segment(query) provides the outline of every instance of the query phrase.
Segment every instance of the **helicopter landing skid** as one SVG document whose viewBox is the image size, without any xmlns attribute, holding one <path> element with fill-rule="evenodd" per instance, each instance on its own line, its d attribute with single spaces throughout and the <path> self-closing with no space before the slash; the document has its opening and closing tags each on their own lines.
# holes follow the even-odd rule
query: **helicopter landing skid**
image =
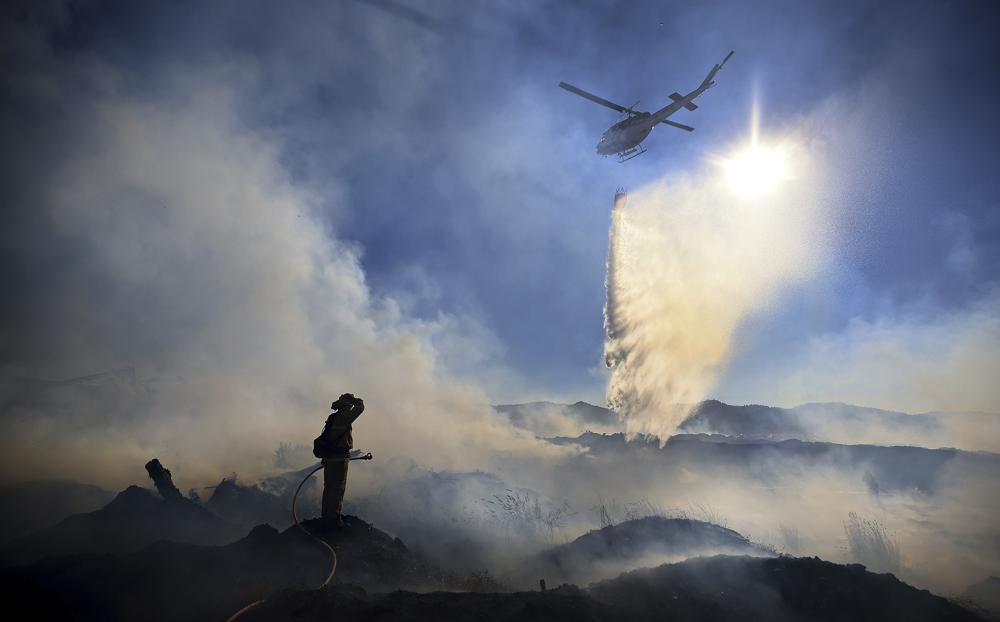
<svg viewBox="0 0 1000 622">
<path fill-rule="evenodd" d="M 647 150 L 644 149 L 641 144 L 637 145 L 637 146 L 622 152 L 618 152 L 619 159 L 619 163 L 623 163 L 634 158 L 646 153 Z"/>
</svg>

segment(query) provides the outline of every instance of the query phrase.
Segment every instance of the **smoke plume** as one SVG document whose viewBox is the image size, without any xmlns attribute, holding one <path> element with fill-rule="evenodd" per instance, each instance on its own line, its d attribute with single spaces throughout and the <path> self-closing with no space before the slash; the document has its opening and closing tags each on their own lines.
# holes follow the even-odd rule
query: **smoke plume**
<svg viewBox="0 0 1000 622">
<path fill-rule="evenodd" d="M 116 487 L 142 478 L 141 465 L 153 455 L 163 459 L 182 486 L 212 483 L 233 469 L 250 478 L 270 471 L 278 442 L 308 443 L 321 429 L 329 403 L 345 390 L 366 398 L 368 409 L 356 442 L 380 456 L 406 456 L 432 468 L 498 468 L 512 455 L 561 452 L 496 418 L 482 389 L 449 374 L 434 339 L 447 330 L 449 364 L 460 366 L 463 356 L 478 360 L 484 348 L 476 334 L 463 334 L 446 315 L 435 321 L 408 318 L 394 299 L 369 292 L 356 248 L 328 228 L 315 196 L 293 183 L 280 161 L 280 148 L 244 123 L 237 110 L 248 79 L 217 66 L 159 78 L 160 97 L 151 98 L 114 68 L 98 63 L 63 64 L 38 40 L 16 51 L 26 57 L 10 66 L 10 107 L 46 110 L 45 123 L 3 123 L 10 146 L 2 164 L 12 190 L 3 247 L 14 259 L 7 273 L 16 304 L 5 310 L 0 395 L 5 432 L 0 447 L 2 473 L 10 480 L 69 477 Z"/>
</svg>

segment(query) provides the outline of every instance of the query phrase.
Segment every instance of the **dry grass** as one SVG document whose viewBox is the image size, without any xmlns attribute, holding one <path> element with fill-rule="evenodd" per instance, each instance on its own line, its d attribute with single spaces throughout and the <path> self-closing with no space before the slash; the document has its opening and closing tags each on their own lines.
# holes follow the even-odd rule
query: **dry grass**
<svg viewBox="0 0 1000 622">
<path fill-rule="evenodd" d="M 901 556 L 898 542 L 877 519 L 864 518 L 855 513 L 851 512 L 844 524 L 844 528 L 851 557 L 856 561 L 875 571 L 898 573 L 901 567 Z"/>
</svg>

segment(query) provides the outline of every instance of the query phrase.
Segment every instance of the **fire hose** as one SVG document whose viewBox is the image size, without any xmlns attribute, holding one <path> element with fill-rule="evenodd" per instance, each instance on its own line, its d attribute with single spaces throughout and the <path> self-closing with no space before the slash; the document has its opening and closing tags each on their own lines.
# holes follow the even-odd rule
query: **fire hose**
<svg viewBox="0 0 1000 622">
<path fill-rule="evenodd" d="M 337 555 L 332 546 L 325 540 L 315 535 L 309 531 L 300 523 L 297 511 L 297 498 L 303 486 L 316 472 L 325 467 L 327 463 L 344 461 L 349 462 L 355 460 L 373 460 L 373 455 L 369 452 L 360 456 L 330 459 L 325 459 L 305 476 L 297 487 L 293 496 L 291 509 L 294 523 L 301 531 L 327 549 L 330 554 L 331 563 L 328 575 L 317 589 L 321 589 L 329 584 L 335 574 L 337 566 Z M 233 622 L 246 612 L 264 603 L 266 599 L 262 599 L 253 602 L 240 609 L 227 619 L 226 622 Z"/>
</svg>

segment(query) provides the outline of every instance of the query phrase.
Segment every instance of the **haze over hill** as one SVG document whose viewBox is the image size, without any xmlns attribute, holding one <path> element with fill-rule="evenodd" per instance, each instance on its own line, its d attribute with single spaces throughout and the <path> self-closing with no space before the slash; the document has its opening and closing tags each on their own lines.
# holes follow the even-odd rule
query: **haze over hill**
<svg viewBox="0 0 1000 622">
<path fill-rule="evenodd" d="M 501 473 L 429 470 L 409 461 L 392 460 L 364 465 L 357 492 L 348 498 L 348 508 L 376 524 L 386 551 L 344 556 L 344 580 L 361 577 L 380 590 L 406 586 L 378 564 L 398 554 L 408 558 L 400 567 L 424 568 L 412 576 L 477 589 L 528 588 L 539 578 L 580 583 L 613 578 L 620 572 L 709 554 L 817 554 L 837 562 L 857 561 L 938 593 L 958 594 L 995 572 L 995 481 L 1000 475 L 1000 454 L 917 446 L 849 444 L 804 439 L 817 409 L 828 419 L 825 429 L 850 429 L 852 420 L 892 422 L 911 415 L 850 407 L 805 405 L 799 409 L 733 407 L 712 400 L 698 405 L 682 427 L 711 431 L 679 433 L 667 440 L 579 430 L 615 426 L 612 412 L 581 402 L 569 405 L 539 404 L 498 406 L 495 415 L 536 434 L 576 427 L 577 434 L 538 439 L 561 450 L 531 486 L 513 484 L 522 473 L 537 473 L 533 463 L 511 460 Z M 18 539 L 3 549 L 6 562 L 34 563 L 46 555 L 51 560 L 5 574 L 24 593 L 49 598 L 72 585 L 86 585 L 102 618 L 136 611 L 150 601 L 141 582 L 134 585 L 135 601 L 100 595 L 105 588 L 85 578 L 95 573 L 123 577 L 165 565 L 207 564 L 206 582 L 181 574 L 162 577 L 184 595 L 192 616 L 211 599 L 202 591 L 212 573 L 247 573 L 246 581 L 288 586 L 303 577 L 300 563 L 288 558 L 284 575 L 254 573 L 251 557 L 269 568 L 281 548 L 272 529 L 256 528 L 243 542 L 216 549 L 189 548 L 196 544 L 226 544 L 263 519 L 285 524 L 290 488 L 306 471 L 279 471 L 257 482 L 226 476 L 202 503 L 198 497 L 165 501 L 134 485 L 97 512 L 69 517 L 53 527 Z M 723 617 L 729 606 L 705 600 L 698 562 L 662 572 L 679 572 L 681 607 L 711 608 Z M 750 562 L 714 562 L 733 574 L 731 589 L 746 593 L 747 607 L 759 607 L 755 571 L 741 569 Z M 908 434 L 941 435 L 942 428 L 933 424 L 951 415 L 918 416 Z M 310 457 L 285 444 L 275 455 L 284 469 Z M 819 564 L 808 569 L 849 582 L 873 580 Z M 309 600 L 315 596 L 290 593 L 275 599 L 271 607 Z M 82 559 L 67 567 L 68 554 L 118 554 L 117 558 Z M 216 602 L 219 612 L 251 597 L 249 592 Z M 317 487 L 306 487 L 301 508 L 315 508 Z M 783 588 L 787 607 L 801 599 L 800 586 Z M 302 551 L 319 574 L 322 556 L 307 545 Z M 920 598 L 901 587 L 901 604 Z M 54 598 L 50 604 L 54 613 L 71 602 Z M 576 605 L 594 608 L 592 592 Z M 440 606 L 481 607 L 456 600 Z M 162 538 L 190 545 L 154 544 Z"/>
<path fill-rule="evenodd" d="M 974 451 L 1000 451 L 1000 415 L 988 413 L 946 413 L 936 412 L 913 414 L 839 403 L 811 403 L 789 408 L 755 405 L 735 406 L 712 399 L 691 406 L 690 413 L 677 428 L 677 433 L 703 433 L 745 438 L 780 440 L 792 439 L 825 441 L 847 444 L 909 445 L 927 447 L 950 447 Z M 580 401 L 572 404 L 545 402 L 499 405 L 494 408 L 512 424 L 542 436 L 574 435 L 581 429 L 607 433 L 624 431 L 623 424 L 612 410 Z"/>
<path fill-rule="evenodd" d="M 375 611 L 396 619 L 419 620 L 430 614 L 457 619 L 632 620 L 660 619 L 665 613 L 683 619 L 743 620 L 749 614 L 787 620 L 840 619 L 850 611 L 853 619 L 978 620 L 972 612 L 900 582 L 894 576 L 873 574 L 856 565 L 843 567 L 816 559 L 781 557 L 773 560 L 774 550 L 751 543 L 737 532 L 701 521 L 652 515 L 606 526 L 520 562 L 509 586 L 487 572 L 457 573 L 432 563 L 372 525 L 348 515 L 345 527 L 335 528 L 319 519 L 303 525 L 332 544 L 343 567 L 330 587 L 316 591 L 302 586 L 319 582 L 330 564 L 326 554 L 294 526 L 282 533 L 264 524 L 253 529 L 247 536 L 222 547 L 154 541 L 135 552 L 116 555 L 53 555 L 33 565 L 0 570 L 4 601 L 41 619 L 124 620 L 130 619 L 171 620 L 221 618 L 249 603 L 257 602 L 246 615 L 247 620 L 325 619 L 333 609 L 344 619 L 367 619 Z M 130 489 L 89 521 L 91 531 L 134 530 L 133 541 L 163 519 L 177 519 L 180 506 L 146 505 L 125 524 L 114 513 L 136 489 Z M 538 575 L 551 581 L 607 579 L 583 590 L 568 584 L 550 592 L 516 592 L 512 587 L 530 585 Z M 679 559 L 720 550 L 759 556 L 697 558 L 661 566 L 662 559 Z M 207 534 L 175 532 L 171 536 L 184 541 Z M 436 590 L 424 596 L 399 589 Z M 616 577 L 620 570 L 655 565 Z"/>
<path fill-rule="evenodd" d="M 580 402 L 569 405 L 541 403 L 497 407 L 495 416 L 544 438 L 538 440 L 558 449 L 539 472 L 536 462 L 510 457 L 499 471 L 432 470 L 407 460 L 376 461 L 353 470 L 347 508 L 398 537 L 430 561 L 466 573 L 489 567 L 496 572 L 514 572 L 526 557 L 581 536 L 605 522 L 617 523 L 640 518 L 696 519 L 730 527 L 765 546 L 795 554 L 816 554 L 835 561 L 861 561 L 922 586 L 953 594 L 997 571 L 996 527 L 991 517 L 1000 505 L 994 483 L 1000 475 L 1000 455 L 945 448 L 906 446 L 902 443 L 854 444 L 817 440 L 825 432 L 849 431 L 856 425 L 930 439 L 942 439 L 952 415 L 910 415 L 839 405 L 806 405 L 792 410 L 760 406 L 736 407 L 709 400 L 697 406 L 678 434 L 662 445 L 656 438 L 627 439 L 623 433 L 581 432 L 588 429 L 614 430 L 618 421 L 609 410 Z M 120 494 L 120 499 L 147 500 L 122 515 L 123 502 L 19 539 L 6 548 L 6 558 L 32 561 L 47 553 L 60 554 L 91 551 L 129 552 L 158 537 L 221 544 L 265 521 L 282 528 L 288 526 L 290 495 L 313 458 L 285 444 L 275 456 L 274 476 L 256 480 L 229 475 L 207 490 L 195 487 L 201 500 L 189 506 L 196 513 L 203 507 L 217 519 L 219 530 L 185 532 L 179 522 L 160 520 L 162 503 L 137 487 Z M 877 524 L 900 552 L 895 558 L 873 556 L 864 541 L 852 546 L 845 530 L 852 514 Z M 31 511 L 49 510 L 53 523 L 70 512 L 59 507 L 60 495 L 35 495 Z M 310 483 L 299 501 L 307 513 L 318 507 L 318 487 Z M 13 515 L 22 496 L 0 495 L 0 505 Z M 101 517 L 121 517 L 91 532 L 85 526 Z M 126 526 L 125 519 L 145 521 L 142 528 Z M 642 559 L 674 559 L 652 554 Z M 814 425 L 821 412 L 823 426 Z"/>
</svg>

